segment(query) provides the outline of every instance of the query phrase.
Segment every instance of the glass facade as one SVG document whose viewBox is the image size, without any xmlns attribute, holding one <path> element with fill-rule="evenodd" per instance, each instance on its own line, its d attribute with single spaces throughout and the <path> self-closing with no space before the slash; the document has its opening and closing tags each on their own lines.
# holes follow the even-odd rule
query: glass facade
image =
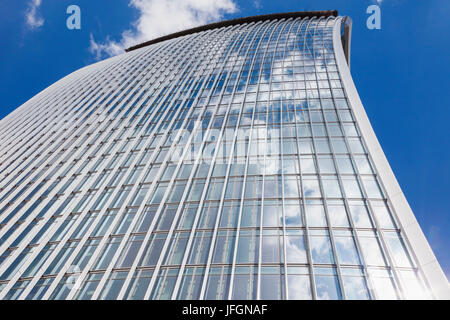
<svg viewBox="0 0 450 320">
<path fill-rule="evenodd" d="M 238 23 L 181 36 L 146 46 L 78 70 L 37 95 L 0 122 L 0 299 L 386 299 L 435 298 L 380 178 L 357 121 L 336 58 L 335 30 L 344 26 L 343 17 L 287 17 Z"/>
</svg>

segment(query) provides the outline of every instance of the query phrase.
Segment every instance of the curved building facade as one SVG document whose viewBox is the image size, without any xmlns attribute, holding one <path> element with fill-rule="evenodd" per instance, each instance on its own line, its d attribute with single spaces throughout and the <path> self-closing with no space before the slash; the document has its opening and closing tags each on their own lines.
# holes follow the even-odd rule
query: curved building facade
<svg viewBox="0 0 450 320">
<path fill-rule="evenodd" d="M 279 14 L 231 20 L 177 33 L 132 48 L 126 53 L 80 69 L 40 93 L 0 121 L 0 299 L 437 299 L 448 298 L 448 283 L 400 189 L 373 132 L 349 73 L 351 20 L 331 11 Z"/>
</svg>

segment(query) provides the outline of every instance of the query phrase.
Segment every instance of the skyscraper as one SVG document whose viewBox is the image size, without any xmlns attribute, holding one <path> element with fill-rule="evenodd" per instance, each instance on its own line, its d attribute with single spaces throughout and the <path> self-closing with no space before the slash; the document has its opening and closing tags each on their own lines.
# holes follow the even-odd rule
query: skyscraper
<svg viewBox="0 0 450 320">
<path fill-rule="evenodd" d="M 395 178 L 372 129 L 349 73 L 351 20 L 332 11 L 276 14 L 231 20 L 179 32 L 130 48 L 127 53 L 81 68 L 40 93 L 0 121 L 0 299 L 374 299 L 449 298 L 449 285 Z"/>
</svg>

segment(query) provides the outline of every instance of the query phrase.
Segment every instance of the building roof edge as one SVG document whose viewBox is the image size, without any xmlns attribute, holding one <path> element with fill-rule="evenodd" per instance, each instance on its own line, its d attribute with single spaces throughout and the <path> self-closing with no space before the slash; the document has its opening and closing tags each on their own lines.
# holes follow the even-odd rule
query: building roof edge
<svg viewBox="0 0 450 320">
<path fill-rule="evenodd" d="M 212 29 L 224 27 L 239 24 L 261 21 L 278 19 L 316 17 L 322 17 L 320 16 L 328 17 L 333 16 L 338 17 L 338 10 L 329 10 L 327 11 L 310 11 L 296 12 L 278 13 L 245 17 L 222 21 L 209 24 L 177 32 L 148 41 L 131 47 L 124 51 L 128 52 L 147 46 L 160 42 L 195 33 Z"/>
</svg>

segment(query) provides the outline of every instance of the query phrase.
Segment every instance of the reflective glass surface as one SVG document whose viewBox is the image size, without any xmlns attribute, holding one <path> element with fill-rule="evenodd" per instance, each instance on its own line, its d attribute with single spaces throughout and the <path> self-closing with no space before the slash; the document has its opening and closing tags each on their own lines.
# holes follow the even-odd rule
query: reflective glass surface
<svg viewBox="0 0 450 320">
<path fill-rule="evenodd" d="M 342 83 L 334 52 L 333 29 L 338 20 L 324 17 L 269 20 L 234 25 L 187 35 L 148 46 L 92 65 L 75 72 L 47 89 L 0 122 L 1 151 L 0 224 L 0 299 L 396 299 L 426 297 L 428 292 L 366 148 Z"/>
</svg>

